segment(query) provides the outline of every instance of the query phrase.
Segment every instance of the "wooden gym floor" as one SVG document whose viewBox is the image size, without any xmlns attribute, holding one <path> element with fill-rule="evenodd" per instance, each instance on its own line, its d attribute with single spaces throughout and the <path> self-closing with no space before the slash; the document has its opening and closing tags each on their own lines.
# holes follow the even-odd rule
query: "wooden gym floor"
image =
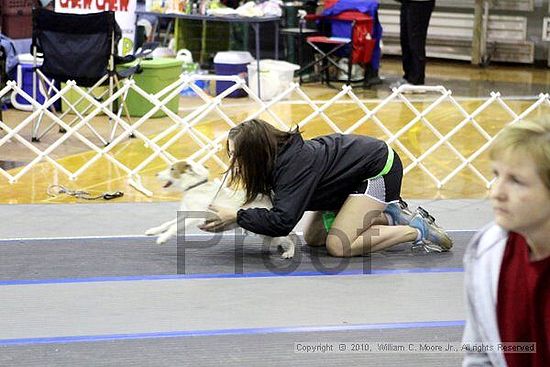
<svg viewBox="0 0 550 367">
<path fill-rule="evenodd" d="M 453 91 L 453 96 L 469 114 L 488 99 L 491 91 L 500 92 L 507 104 L 516 114 L 520 114 L 533 104 L 540 93 L 547 93 L 550 80 L 550 69 L 521 65 L 491 65 L 487 68 L 481 68 L 462 63 L 429 59 L 426 84 L 441 85 Z M 97 195 L 106 191 L 122 191 L 126 194 L 116 202 L 129 202 L 173 201 L 178 199 L 178 195 L 163 190 L 153 176 L 166 165 L 157 158 L 142 171 L 143 185 L 154 192 L 154 197 L 146 197 L 129 186 L 125 173 L 102 158 L 75 181 L 71 181 L 47 162 L 40 163 L 13 185 L 0 175 L 0 204 L 76 202 L 76 199 L 63 196 L 49 197 L 46 191 L 49 184 L 60 184 L 72 189 L 85 190 Z M 482 182 L 469 170 L 464 170 L 442 189 L 438 190 L 432 180 L 420 168 L 414 168 L 405 177 L 402 196 L 406 198 L 484 198 L 488 193 Z M 384 59 L 380 71 L 384 83 L 369 89 L 354 89 L 354 93 L 371 109 L 390 94 L 389 84 L 400 77 L 401 67 L 399 59 Z M 72 137 L 50 155 L 73 173 L 94 155 L 85 144 Z M 0 147 L 0 166 L 14 174 L 34 158 L 36 154 L 13 139 Z M 400 140 L 417 158 L 439 140 L 428 128 L 419 123 L 401 137 Z M 384 108 L 376 115 L 393 134 L 414 118 L 412 111 L 403 103 L 395 101 Z M 425 116 L 444 136 L 464 118 L 450 102 L 444 102 Z M 116 158 L 132 169 L 153 152 L 138 139 L 130 139 L 113 149 Z M 276 105 L 271 109 L 288 127 L 314 112 L 310 106 L 301 102 L 295 93 L 290 101 Z M 442 146 L 424 162 L 427 168 L 441 180 L 461 162 L 448 147 Z M 344 131 L 363 116 L 363 112 L 347 98 L 327 109 L 326 114 Z M 513 118 L 506 110 L 495 102 L 475 119 L 492 136 Z M 470 156 L 486 141 L 473 127 L 467 126 L 449 141 L 463 156 Z M 234 121 L 240 122 L 260 107 L 247 98 L 225 100 L 220 108 Z M 228 130 L 228 126 L 216 113 L 211 113 L 195 128 L 211 139 Z M 331 99 L 339 90 L 327 88 L 318 84 L 303 84 L 302 89 L 313 100 L 322 102 Z M 173 123 L 167 118 L 149 119 L 138 131 L 152 138 Z M 198 145 L 185 136 L 167 150 L 176 157 L 186 157 L 198 149 Z M 333 132 L 323 119 L 317 117 L 303 128 L 304 135 L 308 138 Z M 10 127 L 17 126 L 29 113 L 10 109 L 3 112 L 3 121 Z M 431 104 L 440 94 L 410 95 L 414 107 L 421 111 Z M 389 137 L 370 120 L 354 132 L 384 138 Z M 198 98 L 182 97 L 180 101 L 180 115 L 184 116 L 201 103 Z M 61 136 L 53 130 L 35 145 L 43 151 Z M 475 160 L 474 164 L 486 177 L 490 177 L 489 163 L 485 154 Z M 109 127 L 104 117 L 93 121 L 95 127 L 106 135 Z M 533 111 L 527 118 L 536 118 L 546 114 L 549 106 L 543 105 Z M 212 160 L 207 163 L 214 176 L 222 172 Z M 86 127 L 79 131 L 99 145 Z M 406 165 L 412 161 L 394 144 Z M 30 128 L 25 128 L 19 133 L 30 141 Z M 274 120 L 265 112 L 261 117 L 269 121 Z M 167 142 L 169 136 L 159 142 Z"/>
</svg>

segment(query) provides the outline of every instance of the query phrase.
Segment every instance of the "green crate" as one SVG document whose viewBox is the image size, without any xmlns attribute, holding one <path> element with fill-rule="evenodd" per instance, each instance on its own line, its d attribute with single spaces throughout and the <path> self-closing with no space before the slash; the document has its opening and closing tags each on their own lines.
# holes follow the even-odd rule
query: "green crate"
<svg viewBox="0 0 550 367">
<path fill-rule="evenodd" d="M 134 79 L 137 85 L 146 92 L 152 94 L 157 93 L 177 80 L 182 71 L 183 61 L 169 58 L 158 58 L 154 59 L 141 61 L 142 72 L 134 75 Z M 125 105 L 127 106 L 130 115 L 136 117 L 141 117 L 151 110 L 153 106 L 150 102 L 133 90 L 130 90 L 126 99 Z M 177 114 L 179 107 L 179 94 L 166 104 L 169 110 Z M 159 110 L 151 117 L 161 117 L 166 115 L 165 111 Z M 126 64 L 118 67 L 121 68 L 128 68 L 134 64 Z M 161 100 L 165 97 L 160 97 Z"/>
<path fill-rule="evenodd" d="M 80 102 L 76 103 L 82 96 L 75 90 L 71 89 L 66 93 L 64 94 L 64 98 L 71 104 L 72 104 L 79 113 L 87 115 L 96 109 L 95 105 L 89 108 L 88 107 L 91 103 L 87 99 L 83 98 Z M 108 86 L 99 86 L 94 89 L 90 95 L 99 102 L 101 103 L 109 98 Z M 62 100 L 62 111 L 70 111 L 67 113 L 74 114 L 74 110 L 70 109 L 65 100 Z M 113 107 L 116 111 L 117 104 L 114 100 Z M 66 84 L 61 82 L 61 88 L 64 88 Z M 100 115 L 105 113 L 104 112 L 100 112 Z M 87 88 L 82 88 L 85 90 Z"/>
</svg>

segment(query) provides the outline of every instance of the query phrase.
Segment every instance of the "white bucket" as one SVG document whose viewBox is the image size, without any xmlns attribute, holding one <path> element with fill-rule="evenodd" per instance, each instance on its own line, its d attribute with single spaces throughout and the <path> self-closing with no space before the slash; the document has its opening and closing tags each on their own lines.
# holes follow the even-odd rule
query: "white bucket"
<svg viewBox="0 0 550 367">
<path fill-rule="evenodd" d="M 187 49 L 181 49 L 177 51 L 176 55 L 176 59 L 179 60 L 183 61 L 185 63 L 190 64 L 188 63 L 193 63 L 193 60 L 191 52 Z"/>
<path fill-rule="evenodd" d="M 270 100 L 284 92 L 290 85 L 292 83 L 295 71 L 300 69 L 299 65 L 294 64 L 284 61 L 266 59 L 260 61 L 260 74 L 261 100 Z M 257 64 L 254 62 L 246 66 L 248 69 L 248 85 L 256 94 L 258 89 Z"/>
</svg>

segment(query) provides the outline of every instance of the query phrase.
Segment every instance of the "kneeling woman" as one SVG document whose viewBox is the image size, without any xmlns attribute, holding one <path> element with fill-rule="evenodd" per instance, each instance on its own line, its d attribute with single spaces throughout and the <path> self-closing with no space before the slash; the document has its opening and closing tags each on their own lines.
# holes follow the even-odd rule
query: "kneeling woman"
<svg viewBox="0 0 550 367">
<path fill-rule="evenodd" d="M 288 235 L 306 211 L 315 211 L 311 221 L 305 230 L 305 241 L 312 246 L 326 246 L 331 256 L 344 257 L 363 255 L 405 242 L 423 242 L 428 250 L 445 251 L 452 247 L 452 242 L 445 232 L 418 213 L 411 216 L 400 209 L 399 203 L 403 170 L 399 156 L 383 141 L 368 136 L 335 134 L 304 140 L 298 130 L 284 132 L 261 120 L 249 120 L 231 129 L 228 136 L 228 150 L 231 158 L 229 171 L 232 183 L 241 183 L 245 188 L 247 201 L 251 201 L 259 194 L 270 195 L 273 202 L 273 209 L 251 208 L 236 211 L 212 205 L 212 209 L 218 216 L 200 227 L 207 231 L 219 231 L 236 222 L 240 227 L 255 233 L 275 237 Z M 327 218 L 327 211 L 336 212 L 335 218 Z"/>
</svg>

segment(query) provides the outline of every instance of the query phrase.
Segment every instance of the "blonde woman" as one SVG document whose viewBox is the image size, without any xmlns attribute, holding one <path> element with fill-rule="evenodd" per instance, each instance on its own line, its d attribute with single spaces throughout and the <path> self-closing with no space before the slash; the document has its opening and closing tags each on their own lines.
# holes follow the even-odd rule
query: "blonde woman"
<svg viewBox="0 0 550 367">
<path fill-rule="evenodd" d="M 535 366 L 540 367 L 549 366 L 550 360 L 550 120 L 538 122 L 523 121 L 504 129 L 497 137 L 490 151 L 493 171 L 496 179 L 492 187 L 490 196 L 496 221 L 477 234 L 467 249 L 464 260 L 465 268 L 465 285 L 468 311 L 463 341 L 471 346 L 463 361 L 463 366 L 499 366 L 520 367 Z M 501 343 L 525 343 L 536 343 L 536 353 L 505 353 L 496 347 Z M 493 352 L 482 346 L 492 346 Z"/>
</svg>

